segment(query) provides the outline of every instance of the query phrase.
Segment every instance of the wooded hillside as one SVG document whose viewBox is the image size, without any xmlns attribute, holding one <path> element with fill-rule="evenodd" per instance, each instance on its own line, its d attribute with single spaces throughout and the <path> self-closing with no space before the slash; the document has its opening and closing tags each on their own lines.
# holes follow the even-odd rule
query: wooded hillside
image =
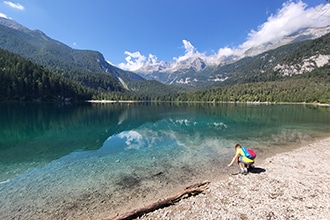
<svg viewBox="0 0 330 220">
<path fill-rule="evenodd" d="M 71 100 L 76 101 L 81 100 L 90 99 L 95 92 L 92 90 L 57 74 L 54 74 L 40 66 L 33 63 L 17 55 L 4 50 L 0 49 L 0 100 L 26 100 L 55 101 Z"/>
</svg>

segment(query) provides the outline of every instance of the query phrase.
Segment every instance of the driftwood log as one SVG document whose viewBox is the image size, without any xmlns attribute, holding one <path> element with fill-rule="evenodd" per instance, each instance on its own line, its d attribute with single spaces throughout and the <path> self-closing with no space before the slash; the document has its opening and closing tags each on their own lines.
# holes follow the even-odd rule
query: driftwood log
<svg viewBox="0 0 330 220">
<path fill-rule="evenodd" d="M 165 199 L 161 200 L 159 200 L 144 207 L 130 211 L 126 213 L 122 214 L 118 214 L 113 217 L 105 219 L 107 220 L 122 220 L 133 219 L 143 215 L 144 214 L 151 212 L 160 208 L 166 207 L 172 205 L 182 199 L 185 198 L 196 195 L 202 192 L 207 189 L 210 182 L 211 181 L 204 181 L 189 186 L 187 187 L 181 192 L 175 195 Z"/>
</svg>

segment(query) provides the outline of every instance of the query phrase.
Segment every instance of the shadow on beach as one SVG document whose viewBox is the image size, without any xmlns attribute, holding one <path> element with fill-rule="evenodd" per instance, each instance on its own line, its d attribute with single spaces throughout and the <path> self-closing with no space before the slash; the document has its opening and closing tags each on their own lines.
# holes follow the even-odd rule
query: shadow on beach
<svg viewBox="0 0 330 220">
<path fill-rule="evenodd" d="M 254 167 L 254 168 L 249 170 L 249 173 L 258 174 L 265 172 L 267 171 L 263 168 L 259 167 Z"/>
</svg>

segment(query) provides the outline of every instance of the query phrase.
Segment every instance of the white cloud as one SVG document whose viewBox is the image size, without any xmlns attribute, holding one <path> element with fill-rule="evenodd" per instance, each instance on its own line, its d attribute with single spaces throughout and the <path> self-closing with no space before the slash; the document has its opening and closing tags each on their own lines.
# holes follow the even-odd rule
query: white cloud
<svg viewBox="0 0 330 220">
<path fill-rule="evenodd" d="M 225 48 L 220 48 L 217 53 L 212 55 L 208 56 L 206 60 L 207 60 L 208 64 L 214 65 L 218 65 L 220 60 L 221 60 L 226 57 L 228 57 L 234 55 L 238 55 L 239 53 L 240 52 L 236 49 L 231 48 L 227 47 L 223 47 Z"/>
<path fill-rule="evenodd" d="M 148 58 L 148 62 L 152 64 L 158 63 L 158 57 L 152 54 L 149 54 Z"/>
<path fill-rule="evenodd" d="M 274 15 L 269 16 L 266 22 L 259 26 L 257 30 L 251 30 L 246 41 L 238 47 L 242 50 L 246 50 L 259 45 L 265 43 L 278 40 L 285 36 L 293 33 L 303 28 L 312 27 L 318 27 L 325 26 L 330 24 L 330 5 L 320 5 L 314 8 L 307 8 L 307 5 L 303 1 L 293 2 L 290 1 L 283 4 L 281 9 Z"/>
<path fill-rule="evenodd" d="M 186 53 L 194 53 L 195 51 L 195 47 L 187 40 L 183 40 L 182 43 L 183 41 L 183 46 L 185 49 Z"/>
<path fill-rule="evenodd" d="M 141 54 L 141 53 L 137 51 L 138 52 L 133 52 L 125 51 L 125 55 L 127 55 L 126 59 L 125 57 L 126 63 L 120 63 L 118 66 L 123 69 L 128 69 L 126 70 L 134 71 L 139 69 L 143 66 L 146 61 L 146 57 L 142 55 Z"/>
<path fill-rule="evenodd" d="M 24 6 L 19 3 L 15 3 L 8 1 L 4 1 L 2 2 L 12 8 L 20 10 L 24 10 Z"/>
<path fill-rule="evenodd" d="M 182 40 L 183 46 L 183 47 L 185 50 L 185 54 L 183 56 L 177 57 L 173 57 L 173 60 L 178 63 L 188 59 L 200 57 L 203 58 L 205 57 L 205 54 L 203 53 L 198 52 L 196 48 L 192 45 L 190 41 L 186 40 Z"/>
<path fill-rule="evenodd" d="M 220 49 L 214 54 L 207 56 L 206 53 L 202 53 L 197 50 L 190 41 L 185 39 L 182 41 L 185 54 L 178 57 L 173 57 L 173 62 L 167 67 L 173 69 L 179 64 L 191 59 L 199 57 L 206 61 L 209 64 L 218 64 L 221 59 L 234 55 L 239 56 L 252 47 L 256 47 L 265 43 L 279 40 L 285 36 L 289 35 L 303 28 L 316 27 L 322 27 L 330 24 L 330 4 L 321 4 L 315 7 L 308 8 L 307 4 L 302 1 L 294 2 L 290 0 L 282 4 L 282 9 L 279 9 L 276 13 L 269 16 L 266 22 L 262 24 L 255 30 L 251 30 L 248 35 L 246 41 L 234 48 L 225 47 Z M 148 70 L 147 66 L 153 65 L 154 66 L 165 61 L 159 61 L 155 55 L 149 55 L 148 59 L 139 52 L 130 53 L 126 51 L 126 63 L 120 63 L 118 67 L 129 70 L 135 71 L 143 67 Z"/>
<path fill-rule="evenodd" d="M 7 15 L 4 14 L 0 12 L 0 17 L 8 19 Z"/>
<path fill-rule="evenodd" d="M 119 134 L 118 137 L 125 140 L 125 144 L 128 146 L 124 149 L 138 149 L 144 145 L 145 143 L 143 136 L 138 132 L 136 131 L 127 131 Z"/>
</svg>

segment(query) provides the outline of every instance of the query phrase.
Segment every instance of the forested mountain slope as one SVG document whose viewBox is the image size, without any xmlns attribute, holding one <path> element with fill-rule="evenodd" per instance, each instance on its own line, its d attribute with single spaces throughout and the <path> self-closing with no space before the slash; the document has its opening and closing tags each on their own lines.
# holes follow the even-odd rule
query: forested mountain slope
<svg viewBox="0 0 330 220">
<path fill-rule="evenodd" d="M 279 48 L 272 50 L 266 52 L 254 57 L 248 57 L 231 64 L 218 67 L 210 76 L 214 78 L 223 79 L 213 84 L 218 86 L 223 85 L 232 85 L 237 83 L 250 82 L 259 82 L 272 81 L 296 75 L 301 75 L 309 73 L 314 70 L 330 64 L 330 33 L 317 39 L 304 41 L 283 46 Z"/>
<path fill-rule="evenodd" d="M 88 99 L 91 99 L 95 91 L 57 74 L 53 74 L 48 70 L 39 65 L 33 63 L 17 55 L 4 50 L 0 49 L 0 100 L 19 100 L 24 101 L 28 100 L 49 101 L 80 101 Z"/>
<path fill-rule="evenodd" d="M 30 30 L 12 20 L 0 18 L 0 48 L 4 49 L 17 54 L 33 62 L 43 66 L 53 72 L 75 81 L 79 82 L 88 87 L 105 91 L 124 91 L 125 89 L 121 82 L 140 81 L 144 80 L 142 77 L 134 73 L 125 71 L 111 65 L 106 61 L 100 52 L 88 50 L 75 50 L 60 42 L 52 39 L 39 30 Z"/>
<path fill-rule="evenodd" d="M 210 89 L 204 89 L 197 92 L 186 94 L 182 94 L 175 98 L 176 101 L 203 102 L 270 102 L 274 103 L 281 102 L 285 102 L 326 103 L 330 104 L 330 65 L 328 65 L 316 69 L 308 73 L 301 75 L 295 75 L 291 77 L 286 77 L 272 81 L 265 81 L 242 83 L 226 86 L 222 86 Z"/>
</svg>

